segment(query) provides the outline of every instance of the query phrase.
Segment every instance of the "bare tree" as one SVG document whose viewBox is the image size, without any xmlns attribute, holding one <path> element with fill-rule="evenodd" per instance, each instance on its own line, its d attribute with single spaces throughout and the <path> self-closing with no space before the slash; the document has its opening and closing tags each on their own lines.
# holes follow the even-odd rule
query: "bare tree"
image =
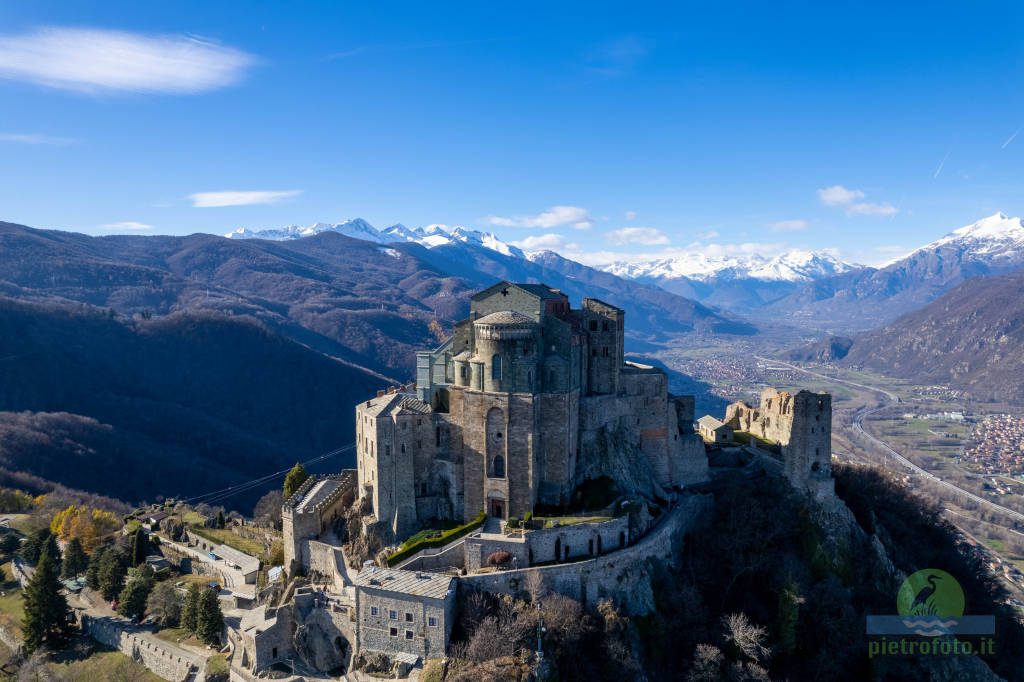
<svg viewBox="0 0 1024 682">
<path fill-rule="evenodd" d="M 767 631 L 765 627 L 751 623 L 744 613 L 734 613 L 724 617 L 722 621 L 726 629 L 725 636 L 726 640 L 733 643 L 746 657 L 756 662 L 762 662 L 767 659 L 770 654 L 770 648 L 764 644 L 767 637 Z"/>
</svg>

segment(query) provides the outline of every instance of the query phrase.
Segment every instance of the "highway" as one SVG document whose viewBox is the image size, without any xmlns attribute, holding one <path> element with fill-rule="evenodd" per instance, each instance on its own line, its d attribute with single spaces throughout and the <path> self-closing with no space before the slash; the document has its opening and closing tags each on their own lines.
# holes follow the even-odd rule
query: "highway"
<svg viewBox="0 0 1024 682">
<path fill-rule="evenodd" d="M 1000 505 L 956 486 L 919 467 L 887 444 L 867 432 L 863 427 L 864 418 L 886 409 L 889 402 L 898 402 L 899 398 L 894 394 L 884 389 L 868 386 L 850 381 L 833 377 L 799 367 L 782 361 L 755 356 L 759 360 L 784 366 L 793 370 L 805 373 L 827 381 L 848 385 L 867 390 L 884 396 L 883 404 L 871 409 L 862 408 L 856 412 L 852 424 L 853 429 L 865 438 L 873 445 L 896 460 L 900 464 L 912 472 L 967 498 L 992 509 L 1016 521 L 1024 522 L 1024 514 Z"/>
</svg>

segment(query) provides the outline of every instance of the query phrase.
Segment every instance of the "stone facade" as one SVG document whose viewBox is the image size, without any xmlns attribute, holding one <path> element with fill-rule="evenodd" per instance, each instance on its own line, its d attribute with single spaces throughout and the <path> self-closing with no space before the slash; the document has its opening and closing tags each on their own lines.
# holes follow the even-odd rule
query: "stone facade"
<svg viewBox="0 0 1024 682">
<path fill-rule="evenodd" d="M 706 415 L 699 420 L 698 427 L 700 436 L 706 441 L 710 443 L 728 443 L 732 441 L 734 429 L 728 425 L 709 415 Z"/>
<path fill-rule="evenodd" d="M 343 509 L 353 502 L 355 494 L 356 470 L 343 470 L 339 476 L 325 477 L 310 476 L 282 507 L 282 526 L 284 541 L 284 564 L 290 572 L 300 566 L 307 570 L 310 564 L 309 541 L 319 537 L 330 530 L 339 519 Z"/>
<path fill-rule="evenodd" d="M 570 561 L 583 557 L 596 557 L 626 547 L 632 540 L 628 515 L 602 522 L 573 524 L 552 528 L 531 531 L 505 538 L 478 533 L 465 538 L 465 567 L 468 572 L 473 572 L 485 566 L 488 557 L 495 552 L 506 551 L 516 558 L 516 567 L 524 568 L 538 564 Z"/>
<path fill-rule="evenodd" d="M 371 567 L 361 571 L 355 581 L 355 602 L 357 633 L 357 648 L 359 652 L 376 651 L 392 654 L 408 654 L 423 659 L 443 657 L 454 624 L 456 591 L 454 578 L 440 574 Z"/>
<path fill-rule="evenodd" d="M 169 643 L 160 641 L 148 633 L 136 632 L 126 623 L 110 618 L 97 618 L 82 613 L 81 620 L 82 629 L 95 640 L 112 648 L 119 650 L 133 660 L 144 665 L 156 675 L 172 682 L 181 682 L 202 680 L 204 676 L 206 659 Z"/>
<path fill-rule="evenodd" d="M 501 282 L 471 297 L 471 317 L 454 325 L 452 338 L 434 350 L 417 353 L 417 384 L 381 393 L 357 406 L 358 496 L 371 501 L 375 518 L 399 541 L 432 517 L 471 521 L 481 509 L 496 518 L 523 517 L 539 503 L 560 504 L 586 478 L 609 474 L 627 491 L 663 499 L 668 489 L 708 479 L 705 449 L 692 429 L 693 401 L 669 395 L 664 371 L 624 361 L 624 311 L 594 298 L 584 298 L 581 309 L 571 309 L 567 295 L 544 285 Z"/>
<path fill-rule="evenodd" d="M 834 491 L 834 480 L 831 476 L 831 425 L 832 417 L 831 394 L 802 390 L 794 395 L 768 387 L 762 391 L 760 407 L 754 408 L 740 401 L 727 406 L 725 424 L 736 430 L 748 432 L 759 437 L 779 444 L 782 450 L 784 475 L 794 487 L 807 490 L 819 497 L 830 496 Z"/>
</svg>

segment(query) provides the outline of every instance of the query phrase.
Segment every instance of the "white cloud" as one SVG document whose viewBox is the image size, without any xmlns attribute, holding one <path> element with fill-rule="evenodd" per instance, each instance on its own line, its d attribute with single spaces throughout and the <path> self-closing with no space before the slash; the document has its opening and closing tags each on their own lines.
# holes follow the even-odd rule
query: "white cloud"
<svg viewBox="0 0 1024 682">
<path fill-rule="evenodd" d="M 846 206 L 858 199 L 864 198 L 864 193 L 859 190 L 850 190 L 838 185 L 817 190 L 818 195 L 822 203 L 829 206 Z"/>
<path fill-rule="evenodd" d="M 124 221 L 115 223 L 100 225 L 100 229 L 111 231 L 128 230 L 144 230 L 153 229 L 152 225 L 142 223 L 133 221 Z"/>
<path fill-rule="evenodd" d="M 697 234 L 697 238 L 703 240 L 707 240 L 716 238 L 720 236 L 719 232 L 715 230 L 711 230 L 704 232 Z"/>
<path fill-rule="evenodd" d="M 0 37 L 0 77 L 31 82 L 50 87 L 90 92 L 105 91 L 122 91 L 185 94 L 217 89 L 239 81 L 247 68 L 256 62 L 256 58 L 244 52 L 193 36 L 152 36 L 112 30 L 48 27 L 24 34 Z"/>
<path fill-rule="evenodd" d="M 845 207 L 847 216 L 857 215 L 876 216 L 890 216 L 898 213 L 899 209 L 888 203 L 881 204 L 864 202 L 860 202 L 856 200 L 865 198 L 865 193 L 860 190 L 851 190 L 838 185 L 816 190 L 823 205 Z"/>
<path fill-rule="evenodd" d="M 572 206 L 556 206 L 536 215 L 522 215 L 509 218 L 497 216 L 488 216 L 485 220 L 491 224 L 500 226 L 513 227 L 540 228 L 550 229 L 570 224 L 577 229 L 589 229 L 592 225 L 592 219 L 585 208 Z"/>
<path fill-rule="evenodd" d="M 193 207 L 217 207 L 272 204 L 277 203 L 283 200 L 295 197 L 302 193 L 302 190 L 288 190 L 286 191 L 224 191 L 195 193 L 188 196 L 193 202 Z"/>
<path fill-rule="evenodd" d="M 888 203 L 881 204 L 869 203 L 857 203 L 850 205 L 847 209 L 847 215 L 863 215 L 890 216 L 899 212 L 898 208 Z"/>
<path fill-rule="evenodd" d="M 515 246 L 527 251 L 546 250 L 565 250 L 567 249 L 575 251 L 579 248 L 576 244 L 569 244 L 564 236 L 556 233 L 546 234 L 526 237 L 522 240 L 510 242 Z"/>
<path fill-rule="evenodd" d="M 803 220 L 795 219 L 797 220 L 789 220 L 774 222 L 767 225 L 770 231 L 774 232 L 797 231 L 806 229 L 808 227 L 808 223 Z"/>
<path fill-rule="evenodd" d="M 28 134 L 4 133 L 0 133 L 0 142 L 10 142 L 35 145 L 65 146 L 77 143 L 77 139 L 71 138 L 50 136 L 32 133 Z"/>
<path fill-rule="evenodd" d="M 630 221 L 635 220 L 638 214 L 634 211 L 628 210 L 624 212 L 624 216 L 625 220 Z"/>
<path fill-rule="evenodd" d="M 669 240 L 667 236 L 658 229 L 646 227 L 628 227 L 610 231 L 605 233 L 606 240 L 615 245 L 624 245 L 634 243 L 648 245 L 653 245 L 668 244 Z"/>
</svg>

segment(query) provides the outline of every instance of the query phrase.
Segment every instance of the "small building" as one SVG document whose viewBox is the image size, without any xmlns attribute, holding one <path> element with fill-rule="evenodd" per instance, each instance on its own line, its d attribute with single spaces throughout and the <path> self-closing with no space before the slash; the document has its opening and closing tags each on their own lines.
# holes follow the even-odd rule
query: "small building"
<svg viewBox="0 0 1024 682">
<path fill-rule="evenodd" d="M 152 568 L 155 572 L 169 567 L 170 563 L 168 559 L 160 555 L 150 555 L 145 558 L 145 563 Z"/>
<path fill-rule="evenodd" d="M 728 443 L 733 441 L 734 429 L 721 421 L 709 415 L 706 415 L 698 420 L 699 432 L 702 437 L 708 442 L 715 443 Z"/>
<path fill-rule="evenodd" d="M 157 512 L 152 512 L 146 517 L 148 523 L 152 525 L 157 524 L 164 520 L 164 519 L 169 518 L 167 514 L 161 511 L 155 511 Z"/>
<path fill-rule="evenodd" d="M 216 547 L 213 552 L 218 557 L 222 559 L 228 567 L 241 574 L 243 578 L 243 582 L 247 584 L 255 584 L 260 565 L 259 559 L 226 545 L 222 544 Z"/>
<path fill-rule="evenodd" d="M 394 657 L 411 654 L 424 660 L 444 656 L 450 636 L 455 614 L 455 579 L 448 575 L 395 569 L 371 567 L 361 571 L 355 579 L 355 592 L 357 651 L 379 651 Z"/>
</svg>

